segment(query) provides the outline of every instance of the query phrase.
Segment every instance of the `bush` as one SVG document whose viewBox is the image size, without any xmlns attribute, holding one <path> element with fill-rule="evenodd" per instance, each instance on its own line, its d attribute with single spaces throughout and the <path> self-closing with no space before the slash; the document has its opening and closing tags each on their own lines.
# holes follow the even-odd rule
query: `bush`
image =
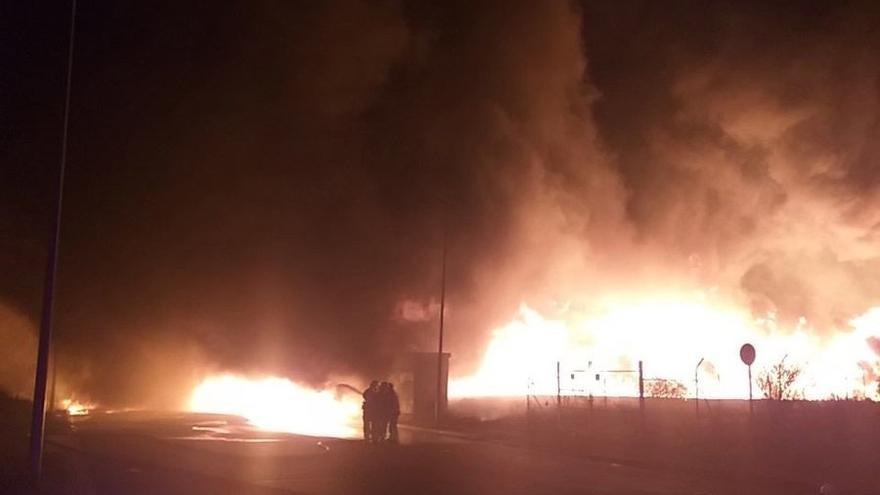
<svg viewBox="0 0 880 495">
<path fill-rule="evenodd" d="M 780 362 L 765 370 L 758 374 L 757 385 L 762 392 L 765 398 L 775 400 L 793 400 L 802 398 L 803 395 L 795 386 L 803 370 L 800 366 L 793 364 L 787 364 L 784 357 Z"/>
<path fill-rule="evenodd" d="M 658 398 L 675 398 L 679 399 L 684 398 L 687 392 L 685 385 L 680 382 L 675 380 L 658 379 L 649 381 L 646 393 L 647 397 Z"/>
</svg>

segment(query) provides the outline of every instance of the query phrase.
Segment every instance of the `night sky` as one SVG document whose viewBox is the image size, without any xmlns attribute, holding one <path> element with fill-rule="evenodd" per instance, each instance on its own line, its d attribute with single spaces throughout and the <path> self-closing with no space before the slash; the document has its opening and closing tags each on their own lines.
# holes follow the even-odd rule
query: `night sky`
<svg viewBox="0 0 880 495">
<path fill-rule="evenodd" d="M 202 369 L 279 373 L 318 385 L 332 375 L 369 376 L 385 371 L 393 353 L 435 348 L 443 237 L 448 239 L 448 345 L 460 370 L 474 367 L 493 328 L 509 320 L 523 301 L 550 313 L 601 293 L 672 286 L 716 288 L 758 314 L 773 310 L 783 323 L 804 316 L 822 331 L 833 331 L 880 301 L 880 10 L 874 2 L 479 2 L 357 1 L 327 2 L 113 2 L 79 1 L 55 326 L 61 381 L 107 404 L 172 404 Z M 0 324 L 7 349 L 27 362 L 36 326 L 60 145 L 69 8 L 58 2 L 1 2 L 0 27 Z M 0 386 L 22 393 L 32 386 L 26 371 L 7 371 Z"/>
</svg>

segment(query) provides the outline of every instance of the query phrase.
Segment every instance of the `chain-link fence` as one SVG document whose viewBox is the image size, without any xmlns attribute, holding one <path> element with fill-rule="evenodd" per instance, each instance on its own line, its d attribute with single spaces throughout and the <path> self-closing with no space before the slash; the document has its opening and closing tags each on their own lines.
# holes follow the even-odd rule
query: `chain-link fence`
<svg viewBox="0 0 880 495">
<path fill-rule="evenodd" d="M 583 363 L 568 363 L 560 361 L 543 366 L 538 372 L 533 372 L 529 379 L 526 400 L 527 410 L 535 412 L 555 408 L 575 409 L 580 408 L 602 408 L 617 407 L 638 400 L 639 406 L 644 408 L 644 400 L 649 398 L 682 399 L 688 398 L 689 390 L 685 384 L 677 380 L 653 376 L 647 376 L 644 362 L 638 361 L 632 366 L 624 366 L 617 368 L 608 368 L 596 365 L 590 361 Z"/>
</svg>

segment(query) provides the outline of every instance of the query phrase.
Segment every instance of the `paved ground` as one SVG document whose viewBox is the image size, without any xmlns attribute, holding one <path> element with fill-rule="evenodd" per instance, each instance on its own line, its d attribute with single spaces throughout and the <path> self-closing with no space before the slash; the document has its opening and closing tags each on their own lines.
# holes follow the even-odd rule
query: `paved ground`
<svg viewBox="0 0 880 495">
<path fill-rule="evenodd" d="M 54 437 L 52 450 L 65 462 L 64 492 L 84 494 L 385 494 L 616 494 L 773 494 L 792 493 L 791 488 L 702 476 L 695 473 L 669 472 L 555 454 L 423 430 L 403 430 L 401 446 L 374 446 L 358 441 L 260 433 L 233 419 L 187 415 L 126 415 L 93 419 L 79 424 L 75 434 Z"/>
</svg>

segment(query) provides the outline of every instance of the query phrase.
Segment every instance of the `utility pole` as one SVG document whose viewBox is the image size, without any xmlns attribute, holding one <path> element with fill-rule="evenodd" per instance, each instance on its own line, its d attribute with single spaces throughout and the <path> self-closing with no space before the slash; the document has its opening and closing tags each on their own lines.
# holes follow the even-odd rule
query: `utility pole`
<svg viewBox="0 0 880 495">
<path fill-rule="evenodd" d="M 38 482 L 41 476 L 44 438 L 49 357 L 53 314 L 54 293 L 61 219 L 64 179 L 67 155 L 72 72 L 74 52 L 74 43 L 76 12 L 76 0 L 71 1 L 71 10 L 68 55 L 66 77 L 60 164 L 57 186 L 57 194 L 55 198 L 53 227 L 49 239 L 46 271 L 45 276 L 34 388 L 31 431 L 30 454 L 31 475 L 34 482 Z"/>
<path fill-rule="evenodd" d="M 437 382 L 435 404 L 435 424 L 439 424 L 441 415 L 441 402 L 444 396 L 443 375 L 443 351 L 444 329 L 445 305 L 446 281 L 447 247 L 447 237 L 444 229 L 443 240 L 441 286 L 440 312 L 439 319 L 439 333 L 438 344 L 437 367 Z"/>
<path fill-rule="evenodd" d="M 57 362 L 57 356 L 54 348 L 54 344 L 51 344 L 49 352 L 49 367 L 50 373 L 48 389 L 47 409 L 50 413 L 54 410 L 56 403 Z"/>
</svg>

